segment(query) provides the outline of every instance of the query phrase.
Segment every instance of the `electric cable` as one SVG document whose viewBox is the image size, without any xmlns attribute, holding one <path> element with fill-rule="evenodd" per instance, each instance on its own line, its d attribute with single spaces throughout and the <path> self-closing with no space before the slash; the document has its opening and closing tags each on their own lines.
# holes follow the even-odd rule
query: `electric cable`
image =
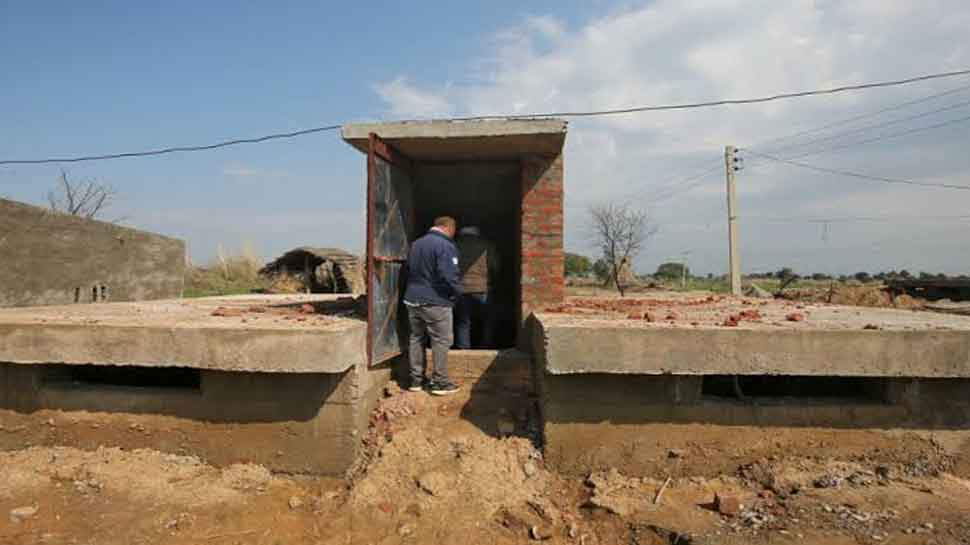
<svg viewBox="0 0 970 545">
<path fill-rule="evenodd" d="M 744 105 L 811 96 L 827 95 L 851 91 L 897 86 L 931 80 L 961 76 L 970 74 L 970 69 L 928 74 L 902 79 L 841 86 L 836 87 L 742 99 L 728 99 L 700 102 L 650 106 L 639 106 L 616 109 L 581 111 L 567 111 L 527 114 L 488 115 L 446 118 L 442 120 L 454 122 L 504 119 L 511 120 L 589 117 L 660 111 L 683 110 L 729 105 Z M 154 150 L 71 157 L 34 159 L 12 159 L 0 160 L 0 165 L 62 163 L 69 163 L 152 156 L 175 153 L 204 151 L 244 144 L 254 144 L 279 139 L 287 139 L 317 133 L 338 130 L 342 125 L 336 124 L 267 135 L 253 138 L 241 138 L 206 145 L 186 146 L 176 146 Z"/>
</svg>

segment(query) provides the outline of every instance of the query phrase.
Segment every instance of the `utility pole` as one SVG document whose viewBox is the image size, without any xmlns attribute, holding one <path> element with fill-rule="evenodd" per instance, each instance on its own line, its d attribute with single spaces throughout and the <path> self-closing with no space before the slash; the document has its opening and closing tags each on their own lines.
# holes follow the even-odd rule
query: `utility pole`
<svg viewBox="0 0 970 545">
<path fill-rule="evenodd" d="M 741 285 L 737 225 L 737 210 L 735 182 L 735 172 L 740 169 L 735 147 L 728 145 L 725 149 L 725 158 L 727 193 L 729 248 L 729 275 L 731 291 L 734 295 L 742 295 Z"/>
</svg>

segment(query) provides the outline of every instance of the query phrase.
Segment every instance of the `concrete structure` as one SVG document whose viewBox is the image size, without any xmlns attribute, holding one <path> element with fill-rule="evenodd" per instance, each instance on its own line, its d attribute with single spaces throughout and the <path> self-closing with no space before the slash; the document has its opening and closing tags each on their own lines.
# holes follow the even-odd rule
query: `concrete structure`
<svg viewBox="0 0 970 545">
<path fill-rule="evenodd" d="M 687 325 L 683 319 L 677 324 L 612 319 L 607 317 L 578 317 L 542 313 L 538 315 L 546 342 L 545 372 L 549 374 L 706 375 L 719 374 L 882 377 L 970 378 L 970 321 L 963 317 L 884 309 L 855 309 L 847 307 L 817 307 L 811 309 L 811 318 L 802 322 L 788 322 L 782 317 L 776 322 L 741 322 L 738 326 L 724 327 L 711 324 Z M 779 309 L 760 308 L 767 321 Z"/>
<path fill-rule="evenodd" d="M 883 456 L 918 442 L 929 451 L 939 444 L 970 474 L 970 318 L 910 311 L 755 301 L 736 298 L 695 299 L 662 296 L 618 314 L 580 307 L 536 314 L 534 342 L 547 459 L 562 471 L 579 473 L 615 467 L 627 473 L 644 475 L 671 471 L 667 454 L 672 449 L 702 449 L 711 459 L 711 473 L 724 470 L 723 461 L 736 465 L 768 455 L 780 446 L 833 457 L 867 455 L 874 446 L 883 445 Z"/>
<path fill-rule="evenodd" d="M 182 293 L 185 262 L 185 247 L 182 241 L 105 222 L 80 218 L 17 202 L 0 199 L 0 284 L 0 307 L 39 305 L 52 305 L 112 301 L 134 301 L 180 297 Z"/>
<path fill-rule="evenodd" d="M 110 445 L 194 454 L 218 465 L 251 461 L 279 471 L 340 474 L 349 469 L 357 457 L 370 412 L 390 375 L 388 367 L 368 368 L 364 356 L 365 322 L 354 316 L 355 300 L 327 295 L 308 296 L 247 296 L 171 301 L 0 310 L 0 440 L 0 448 L 11 449 L 37 444 L 63 444 L 85 448 Z"/>
<path fill-rule="evenodd" d="M 476 225 L 496 244 L 505 264 L 497 295 L 500 311 L 499 346 L 529 346 L 522 325 L 533 310 L 560 303 L 564 297 L 563 210 L 563 157 L 566 123 L 559 120 L 492 120 L 459 122 L 443 121 L 344 125 L 342 138 L 369 157 L 368 237 L 372 327 L 396 323 L 399 286 L 385 278 L 395 277 L 406 254 L 406 245 L 427 230 L 437 215 L 452 215 L 463 225 Z M 371 357 L 377 360 L 400 352 L 393 337 L 386 329 L 371 331 L 375 346 L 384 338 L 384 350 L 375 350 Z"/>
</svg>

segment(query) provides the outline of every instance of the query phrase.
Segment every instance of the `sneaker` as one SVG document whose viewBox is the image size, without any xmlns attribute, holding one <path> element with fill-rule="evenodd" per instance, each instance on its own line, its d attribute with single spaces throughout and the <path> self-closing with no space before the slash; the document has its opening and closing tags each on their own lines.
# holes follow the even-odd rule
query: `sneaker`
<svg viewBox="0 0 970 545">
<path fill-rule="evenodd" d="M 424 387 L 422 379 L 417 381 L 412 381 L 410 386 L 406 389 L 410 392 L 422 392 Z"/>
<path fill-rule="evenodd" d="M 450 382 L 436 383 L 431 386 L 430 393 L 433 395 L 442 396 L 454 394 L 460 390 L 460 387 Z"/>
</svg>

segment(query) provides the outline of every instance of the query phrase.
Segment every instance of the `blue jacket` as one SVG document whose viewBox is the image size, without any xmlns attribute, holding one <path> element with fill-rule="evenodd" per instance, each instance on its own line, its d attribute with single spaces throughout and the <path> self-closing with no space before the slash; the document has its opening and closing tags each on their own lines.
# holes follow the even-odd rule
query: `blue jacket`
<svg viewBox="0 0 970 545">
<path fill-rule="evenodd" d="M 407 263 L 407 284 L 404 296 L 406 302 L 419 305 L 453 306 L 456 299 L 462 292 L 457 248 L 452 239 L 437 231 L 432 230 L 412 243 Z"/>
</svg>

